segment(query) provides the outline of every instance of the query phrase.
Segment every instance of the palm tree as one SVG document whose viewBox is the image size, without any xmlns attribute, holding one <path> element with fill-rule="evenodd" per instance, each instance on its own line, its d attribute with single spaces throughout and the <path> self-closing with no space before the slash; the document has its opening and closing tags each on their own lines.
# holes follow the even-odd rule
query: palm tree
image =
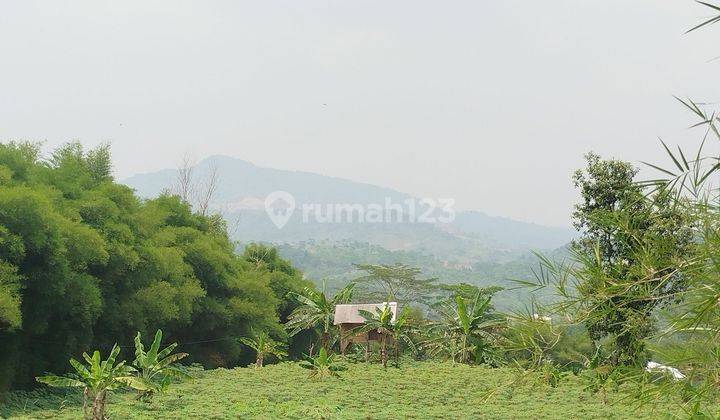
<svg viewBox="0 0 720 420">
<path fill-rule="evenodd" d="M 502 317 L 492 311 L 491 296 L 484 296 L 478 291 L 469 307 L 462 296 L 455 296 L 454 303 L 447 303 L 439 308 L 441 320 L 430 325 L 429 332 L 437 337 L 427 341 L 423 345 L 430 349 L 431 354 L 447 353 L 454 362 L 469 363 L 474 355 L 477 362 L 484 362 L 491 361 L 493 349 L 492 343 L 496 341 L 496 334 L 505 321 Z"/>
<path fill-rule="evenodd" d="M 293 293 L 294 297 L 301 305 L 292 312 L 288 317 L 288 321 L 285 326 L 290 330 L 289 335 L 293 336 L 303 330 L 308 329 L 319 329 L 321 333 L 321 345 L 326 351 L 329 350 L 329 346 L 331 331 L 333 324 L 335 306 L 339 304 L 349 303 L 352 297 L 354 283 L 349 283 L 329 300 L 326 295 L 326 285 L 324 281 L 321 292 L 306 287 L 303 294 Z"/>
<path fill-rule="evenodd" d="M 256 367 L 263 367 L 265 356 L 270 355 L 274 356 L 279 359 L 281 359 L 288 355 L 284 349 L 284 344 L 278 342 L 272 339 L 267 332 L 263 331 L 258 334 L 253 334 L 253 337 L 249 338 L 240 338 L 240 341 L 247 346 L 253 349 L 256 353 Z"/>
</svg>

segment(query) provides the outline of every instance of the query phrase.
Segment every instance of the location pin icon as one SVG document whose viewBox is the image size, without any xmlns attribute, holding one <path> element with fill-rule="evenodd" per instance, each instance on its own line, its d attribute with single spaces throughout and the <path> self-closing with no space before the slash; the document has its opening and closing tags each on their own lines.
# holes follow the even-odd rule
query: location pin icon
<svg viewBox="0 0 720 420">
<path fill-rule="evenodd" d="M 294 197 L 290 193 L 283 191 L 274 191 L 267 196 L 264 203 L 266 212 L 271 220 L 279 230 L 281 229 L 286 225 L 293 213 L 296 206 Z"/>
</svg>

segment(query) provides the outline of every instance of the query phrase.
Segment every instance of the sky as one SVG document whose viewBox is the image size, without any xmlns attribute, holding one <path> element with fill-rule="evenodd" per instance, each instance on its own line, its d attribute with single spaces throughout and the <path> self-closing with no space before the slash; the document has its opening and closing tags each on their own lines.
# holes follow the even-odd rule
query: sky
<svg viewBox="0 0 720 420">
<path fill-rule="evenodd" d="M 234 156 L 267 167 L 314 172 L 389 187 L 424 198 L 455 198 L 457 208 L 549 225 L 569 226 L 573 203 L 579 198 L 569 179 L 588 151 L 633 162 L 667 163 L 658 138 L 694 151 L 703 133 L 687 129 L 697 121 L 673 98 L 673 94 L 712 104 L 720 98 L 720 66 L 717 28 L 683 34 L 712 13 L 690 0 L 402 1 L 297 1 L 53 1 L 3 0 L 0 4 L 0 141 L 24 139 L 43 141 L 46 154 L 63 142 L 76 139 L 89 147 L 111 142 L 116 178 L 177 166 L 186 154 L 197 160 L 216 154 Z"/>
</svg>

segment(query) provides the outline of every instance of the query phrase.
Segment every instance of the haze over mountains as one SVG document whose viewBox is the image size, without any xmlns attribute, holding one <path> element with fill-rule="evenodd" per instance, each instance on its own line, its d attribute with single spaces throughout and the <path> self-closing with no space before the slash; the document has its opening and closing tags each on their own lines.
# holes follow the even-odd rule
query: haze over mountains
<svg viewBox="0 0 720 420">
<path fill-rule="evenodd" d="M 356 213 L 333 218 L 330 213 L 336 205 L 358 205 L 366 210 L 372 206 L 383 207 L 389 203 L 403 207 L 403 212 L 408 213 L 407 199 L 417 205 L 416 219 L 425 212 L 432 218 L 445 215 L 439 207 L 431 212 L 424 204 L 405 193 L 386 188 L 318 174 L 259 167 L 240 159 L 224 156 L 212 156 L 192 167 L 193 182 L 200 190 L 213 171 L 217 172 L 218 180 L 210 207 L 226 217 L 232 237 L 241 243 L 266 242 L 281 245 L 281 252 L 314 279 L 325 278 L 341 282 L 353 277 L 352 263 L 377 262 L 389 263 L 400 262 L 421 266 L 426 273 L 451 282 L 465 281 L 481 285 L 505 282 L 507 276 L 520 277 L 529 270 L 531 250 L 550 252 L 566 245 L 576 235 L 572 229 L 545 226 L 486 215 L 479 211 L 457 212 L 451 223 L 409 222 L 409 215 L 390 217 L 383 212 L 383 221 L 371 222 L 369 213 L 363 223 Z M 141 196 L 152 197 L 174 188 L 178 179 L 178 169 L 167 169 L 161 171 L 136 175 L 122 181 L 136 190 Z M 286 223 L 279 229 L 265 210 L 265 198 L 275 191 L 288 192 L 294 200 L 295 209 L 285 212 Z M 303 209 L 309 206 L 319 211 L 320 219 Z"/>
<path fill-rule="evenodd" d="M 573 238 L 574 231 L 566 228 L 550 227 L 503 218 L 490 216 L 478 211 L 458 212 L 454 221 L 448 224 L 408 223 L 314 223 L 314 218 L 310 218 L 310 223 L 302 223 L 302 215 L 299 209 L 281 230 L 276 227 L 265 212 L 264 201 L 267 195 L 275 191 L 288 191 L 294 198 L 298 209 L 304 204 L 321 204 L 325 210 L 327 204 L 383 204 L 389 201 L 394 204 L 402 204 L 411 197 L 407 194 L 387 188 L 311 173 L 258 167 L 244 160 L 223 156 L 213 156 L 200 162 L 194 167 L 193 176 L 197 183 L 203 183 L 212 167 L 216 168 L 219 179 L 211 205 L 233 221 L 233 216 L 240 216 L 239 227 L 235 233 L 236 239 L 243 241 L 256 241 L 291 242 L 314 239 L 329 239 L 333 240 L 362 239 L 393 249 L 412 249 L 422 242 L 419 237 L 430 235 L 447 240 L 467 240 L 484 243 L 495 248 L 511 250 L 536 249 L 553 249 L 563 245 Z M 177 180 L 177 169 L 167 169 L 162 171 L 135 175 L 123 181 L 143 196 L 151 197 L 173 188 Z M 325 229 L 322 224 L 331 225 Z M 365 225 L 361 230 L 358 225 Z"/>
</svg>

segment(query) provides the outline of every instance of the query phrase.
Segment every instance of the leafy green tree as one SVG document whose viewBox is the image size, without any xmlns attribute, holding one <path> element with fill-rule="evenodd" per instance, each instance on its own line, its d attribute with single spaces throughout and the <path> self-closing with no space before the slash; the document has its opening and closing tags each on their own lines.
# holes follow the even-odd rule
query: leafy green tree
<svg viewBox="0 0 720 420">
<path fill-rule="evenodd" d="M 502 335 L 502 348 L 507 358 L 516 365 L 528 369 L 540 370 L 543 375 L 554 374 L 555 369 L 577 372 L 586 367 L 594 356 L 591 340 L 584 326 L 569 322 L 563 317 L 551 317 L 544 313 L 542 308 L 536 305 L 531 305 L 523 311 L 518 311 L 508 316 L 508 324 Z"/>
<path fill-rule="evenodd" d="M 587 155 L 587 169 L 575 173 L 574 183 L 580 190 L 582 198 L 574 213 L 575 225 L 584 235 L 572 245 L 575 265 L 571 269 L 577 295 L 576 315 L 581 314 L 593 341 L 599 346 L 601 340 L 611 339 L 610 361 L 612 365 L 641 363 L 645 350 L 644 340 L 653 332 L 653 313 L 655 309 L 673 301 L 687 286 L 686 278 L 674 263 L 689 253 L 692 245 L 692 235 L 686 215 L 673 203 L 671 195 L 665 190 L 658 190 L 648 196 L 634 180 L 637 170 L 628 163 L 614 160 L 603 161 L 593 153 Z M 561 293 L 572 293 L 566 289 Z"/>
<path fill-rule="evenodd" d="M 436 289 L 437 278 L 420 279 L 421 269 L 397 263 L 393 265 L 383 264 L 355 264 L 355 269 L 366 273 L 354 282 L 362 287 L 365 295 L 368 299 L 381 300 L 389 296 L 391 300 L 398 301 L 404 304 L 418 303 L 427 304 Z"/>
<path fill-rule="evenodd" d="M 101 360 L 100 351 L 94 351 L 92 358 L 86 353 L 82 353 L 87 365 L 81 363 L 74 359 L 70 359 L 70 363 L 76 372 L 67 376 L 48 376 L 36 377 L 37 381 L 53 387 L 80 387 L 84 389 L 83 394 L 84 398 L 83 411 L 84 419 L 101 420 L 106 419 L 105 412 L 108 391 L 127 386 L 140 390 L 146 390 L 145 383 L 134 376 L 134 369 L 122 361 L 116 364 L 116 358 L 121 350 L 115 344 L 106 360 Z M 92 403 L 88 412 L 88 402 Z"/>
<path fill-rule="evenodd" d="M 272 339 L 267 332 L 263 331 L 254 335 L 251 337 L 246 337 L 240 338 L 241 342 L 255 351 L 256 357 L 255 366 L 259 368 L 263 366 L 265 358 L 270 355 L 280 359 L 288 355 L 283 344 Z"/>
<path fill-rule="evenodd" d="M 162 331 L 158 329 L 150 347 L 146 352 L 141 340 L 141 334 L 138 332 L 134 339 L 135 351 L 135 359 L 132 364 L 137 370 L 138 376 L 141 381 L 145 385 L 145 389 L 139 390 L 138 398 L 147 400 L 157 393 L 165 391 L 173 379 L 191 379 L 192 377 L 176 362 L 188 356 L 188 353 L 171 353 L 177 347 L 177 343 L 173 343 L 163 349 L 160 349 L 162 338 Z"/>
<path fill-rule="evenodd" d="M 39 145 L 27 142 L 0 143 L 0 367 L 0 390 L 30 385 L 40 371 L 61 372 L 69 358 L 87 348 L 112 346 L 116 337 L 151 334 L 160 329 L 179 342 L 194 343 L 192 360 L 209 367 L 240 365 L 254 355 L 233 337 L 247 336 L 252 329 L 268 331 L 284 341 L 286 333 L 281 323 L 299 305 L 292 294 L 311 286 L 301 274 L 275 253 L 258 264 L 236 253 L 235 244 L 229 239 L 225 224 L 218 215 L 205 216 L 196 212 L 178 197 L 166 195 L 142 201 L 131 189 L 112 180 L 109 148 L 105 145 L 87 151 L 78 143 L 70 143 L 56 149 L 46 161 L 39 158 Z"/>
<path fill-rule="evenodd" d="M 277 311 L 280 323 L 286 323 L 291 313 L 302 304 L 293 296 L 304 293 L 304 289 L 314 289 L 314 284 L 310 281 L 303 278 L 303 273 L 291 266 L 289 261 L 281 258 L 276 248 L 260 244 L 250 244 L 245 247 L 243 258 L 254 267 L 255 271 L 266 273 L 269 285 L 278 300 Z M 305 330 L 286 338 L 282 332 L 274 332 L 277 339 L 288 341 L 288 353 L 292 356 L 300 357 L 315 338 L 314 331 Z"/>
<path fill-rule="evenodd" d="M 0 260 L 0 330 L 6 329 L 11 330 L 20 327 L 22 323 L 21 302 L 19 288 L 21 280 L 17 273 L 17 267 Z"/>
<path fill-rule="evenodd" d="M 245 247 L 243 258 L 254 265 L 258 268 L 264 268 L 272 272 L 278 271 L 292 276 L 297 274 L 298 272 L 289 262 L 281 258 L 278 253 L 276 248 L 267 246 L 262 244 L 252 243 Z"/>
<path fill-rule="evenodd" d="M 474 362 L 478 363 L 499 364 L 497 353 L 500 329 L 505 325 L 505 318 L 492 310 L 491 303 L 492 296 L 484 296 L 478 291 L 472 301 L 468 302 L 462 296 L 455 296 L 454 304 L 447 303 L 438 309 L 440 320 L 429 324 L 428 332 L 431 337 L 422 344 L 429 349 L 431 355 L 446 354 L 453 362 L 468 363 Z"/>
<path fill-rule="evenodd" d="M 321 292 L 307 287 L 302 295 L 298 293 L 294 294 L 295 298 L 301 305 L 292 312 L 286 324 L 290 337 L 306 329 L 319 329 L 321 337 L 321 346 L 326 352 L 329 350 L 335 310 L 336 305 L 350 303 L 355 283 L 348 284 L 331 298 L 327 298 L 325 283 L 324 282 Z"/>
</svg>

